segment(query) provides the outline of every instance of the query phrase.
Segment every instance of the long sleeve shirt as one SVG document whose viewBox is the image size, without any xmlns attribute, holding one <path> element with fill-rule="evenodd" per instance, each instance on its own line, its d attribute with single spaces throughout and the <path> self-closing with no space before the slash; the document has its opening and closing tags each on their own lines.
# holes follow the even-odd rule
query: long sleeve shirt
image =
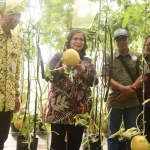
<svg viewBox="0 0 150 150">
<path fill-rule="evenodd" d="M 98 80 L 96 77 L 96 73 L 91 59 L 87 57 L 81 57 L 83 65 L 87 68 L 88 72 L 88 76 L 86 80 L 81 73 L 76 70 L 73 70 L 73 77 L 71 78 L 66 73 L 60 74 L 59 71 L 56 69 L 62 66 L 61 58 L 63 53 L 59 52 L 61 53 L 56 53 L 52 58 L 50 62 L 50 68 L 52 71 L 53 78 L 51 81 L 50 89 L 49 94 L 49 99 L 46 107 L 44 112 L 45 116 L 45 121 L 49 123 L 64 124 L 74 124 L 76 115 L 82 115 L 88 112 L 89 114 L 92 105 L 91 92 L 91 87 L 93 83 L 98 84 Z"/>
<path fill-rule="evenodd" d="M 20 68 L 19 70 L 20 64 L 20 55 L 21 45 L 19 40 L 16 36 L 11 33 L 7 36 L 6 35 L 0 26 L 0 112 L 4 110 L 5 111 L 10 111 L 14 110 L 15 102 L 15 95 L 18 95 L 19 93 L 19 86 Z"/>
</svg>

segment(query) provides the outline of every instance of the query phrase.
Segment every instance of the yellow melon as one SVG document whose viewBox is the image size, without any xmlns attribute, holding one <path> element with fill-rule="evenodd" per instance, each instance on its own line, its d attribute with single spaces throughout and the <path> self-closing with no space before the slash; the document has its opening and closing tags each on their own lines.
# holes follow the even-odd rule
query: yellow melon
<svg viewBox="0 0 150 150">
<path fill-rule="evenodd" d="M 137 135 L 133 137 L 131 141 L 131 149 L 134 150 L 148 150 L 148 143 L 145 137 L 140 135 Z"/>
<path fill-rule="evenodd" d="M 18 129 L 21 129 L 23 120 L 21 119 L 18 120 L 14 122 L 14 126 Z"/>
<path fill-rule="evenodd" d="M 67 49 L 63 54 L 63 60 L 65 65 L 68 66 L 73 66 L 71 65 L 79 64 L 80 58 L 80 57 L 77 51 L 73 49 Z"/>
<path fill-rule="evenodd" d="M 102 125 L 102 133 L 103 133 L 107 134 L 108 132 L 108 121 L 104 121 Z"/>
</svg>

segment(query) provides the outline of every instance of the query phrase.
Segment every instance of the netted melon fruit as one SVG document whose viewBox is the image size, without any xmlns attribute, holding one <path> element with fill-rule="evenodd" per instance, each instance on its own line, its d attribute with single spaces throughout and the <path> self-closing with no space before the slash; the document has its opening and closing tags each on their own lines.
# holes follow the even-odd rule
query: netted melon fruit
<svg viewBox="0 0 150 150">
<path fill-rule="evenodd" d="M 71 65 L 79 64 L 80 58 L 80 57 L 77 51 L 73 49 L 67 49 L 63 54 L 63 60 L 65 65 L 68 66 L 73 66 Z"/>
<path fill-rule="evenodd" d="M 137 135 L 133 137 L 131 141 L 131 149 L 134 150 L 148 150 L 148 143 L 145 137 L 141 135 Z"/>
</svg>

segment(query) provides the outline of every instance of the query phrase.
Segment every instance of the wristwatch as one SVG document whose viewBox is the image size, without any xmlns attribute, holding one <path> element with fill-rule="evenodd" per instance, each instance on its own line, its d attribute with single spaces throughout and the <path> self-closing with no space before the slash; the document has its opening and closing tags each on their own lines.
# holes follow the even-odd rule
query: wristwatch
<svg viewBox="0 0 150 150">
<path fill-rule="evenodd" d="M 84 71 L 81 73 L 83 74 L 87 73 L 87 68 L 85 67 Z"/>
</svg>

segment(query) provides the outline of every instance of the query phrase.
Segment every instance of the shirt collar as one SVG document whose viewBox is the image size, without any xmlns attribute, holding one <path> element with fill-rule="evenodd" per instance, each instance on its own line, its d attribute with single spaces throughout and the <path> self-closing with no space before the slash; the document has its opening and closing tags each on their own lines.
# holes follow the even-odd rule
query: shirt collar
<svg viewBox="0 0 150 150">
<path fill-rule="evenodd" d="M 118 51 L 115 53 L 115 57 L 117 57 L 122 54 Z M 129 49 L 127 53 L 125 56 L 128 55 L 132 56 L 131 51 Z"/>
</svg>

